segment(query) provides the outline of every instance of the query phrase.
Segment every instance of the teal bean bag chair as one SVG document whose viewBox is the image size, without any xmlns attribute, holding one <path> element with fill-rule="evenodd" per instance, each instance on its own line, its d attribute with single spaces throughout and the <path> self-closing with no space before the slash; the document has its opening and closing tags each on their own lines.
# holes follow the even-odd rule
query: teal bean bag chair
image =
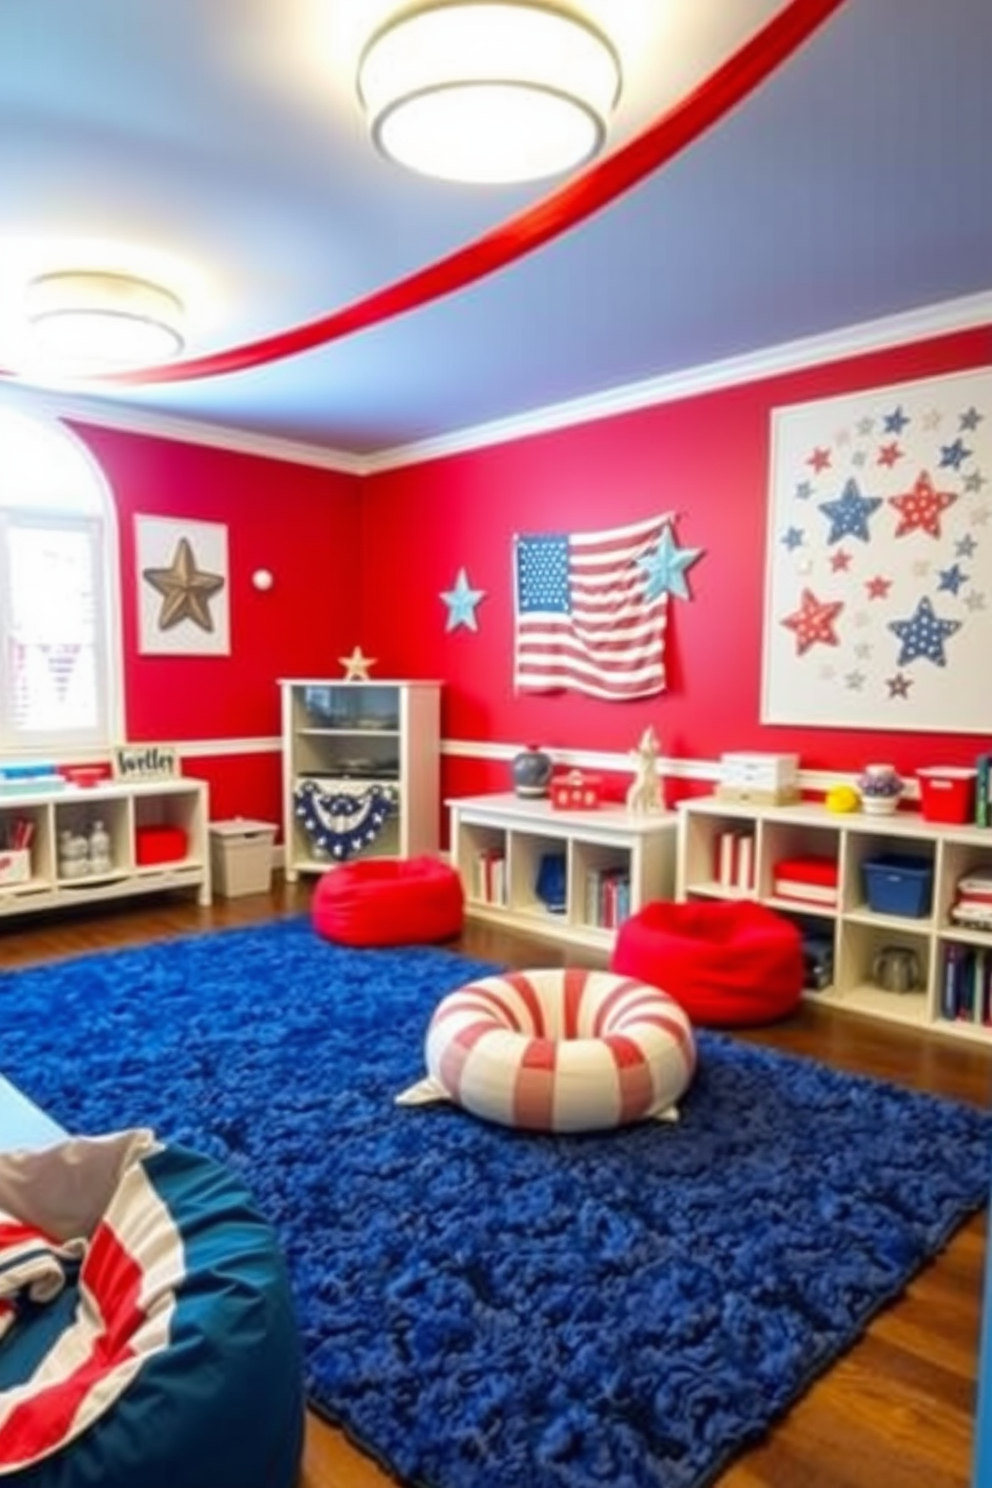
<svg viewBox="0 0 992 1488">
<path fill-rule="evenodd" d="M 273 1233 L 236 1175 L 212 1159 L 158 1142 L 150 1131 L 137 1131 L 101 1138 L 71 1139 L 40 1150 L 0 1153 L 0 1480 L 25 1488 L 214 1488 L 294 1488 L 301 1465 L 304 1412 L 301 1351 L 287 1274 Z"/>
</svg>

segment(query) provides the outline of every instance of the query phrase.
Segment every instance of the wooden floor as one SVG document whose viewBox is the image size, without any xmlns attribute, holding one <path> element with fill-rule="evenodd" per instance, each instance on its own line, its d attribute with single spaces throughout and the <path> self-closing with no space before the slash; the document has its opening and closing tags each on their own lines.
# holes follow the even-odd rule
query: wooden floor
<svg viewBox="0 0 992 1488">
<path fill-rule="evenodd" d="M 986 1228 L 984 1214 L 968 1223 L 940 1256 L 870 1328 L 865 1336 L 815 1385 L 761 1444 L 742 1455 L 719 1480 L 719 1488 L 970 1488 L 979 1329 Z M 817 1058 L 838 1068 L 867 1074 L 985 1106 L 992 1090 L 992 1050 L 932 1034 L 918 1034 L 809 1003 L 789 1022 L 745 1035 L 750 1039 Z M 276 885 L 272 894 L 221 902 L 206 910 L 184 899 L 129 904 L 107 912 L 0 920 L 0 969 L 14 967 L 216 927 L 245 924 L 306 909 L 309 887 Z M 300 1488 L 385 1488 L 393 1481 L 321 1421 L 310 1420 Z M 470 925 L 457 946 L 466 952 L 515 965 L 562 964 L 561 947 Z"/>
</svg>

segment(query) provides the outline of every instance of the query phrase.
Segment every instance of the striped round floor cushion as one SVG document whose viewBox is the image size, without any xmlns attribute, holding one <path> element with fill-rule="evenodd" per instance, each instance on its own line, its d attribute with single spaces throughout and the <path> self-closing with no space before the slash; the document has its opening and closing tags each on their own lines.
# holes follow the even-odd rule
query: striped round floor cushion
<svg viewBox="0 0 992 1488">
<path fill-rule="evenodd" d="M 664 992 L 631 978 L 593 970 L 573 968 L 530 970 L 481 978 L 444 997 L 431 1019 L 425 1043 L 430 1086 L 475 1115 L 506 1125 L 544 1131 L 571 1132 L 612 1128 L 648 1117 L 670 1117 L 695 1072 L 695 1042 L 689 1018 Z"/>
<path fill-rule="evenodd" d="M 185 1149 L 159 1144 L 148 1131 L 98 1139 L 72 1139 L 41 1151 L 0 1154 L 0 1443 L 0 1476 L 26 1488 L 214 1488 L 227 1483 L 243 1488 L 293 1488 L 299 1472 L 304 1414 L 300 1347 L 288 1279 L 273 1233 L 254 1209 L 240 1181 L 222 1165 Z"/>
</svg>

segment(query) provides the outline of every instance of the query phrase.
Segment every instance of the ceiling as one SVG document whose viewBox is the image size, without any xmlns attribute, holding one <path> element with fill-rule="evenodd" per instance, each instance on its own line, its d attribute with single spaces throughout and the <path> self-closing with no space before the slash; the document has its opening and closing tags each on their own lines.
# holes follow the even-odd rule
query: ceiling
<svg viewBox="0 0 992 1488">
<path fill-rule="evenodd" d="M 309 445 L 358 462 L 499 420 L 878 319 L 986 294 L 992 287 L 992 86 L 992 7 L 984 0 L 848 0 L 802 47 L 713 127 L 590 218 L 472 285 L 331 343 L 243 371 L 152 386 L 71 390 L 76 407 L 99 410 L 104 421 L 182 424 Z M 0 8 L 0 369 L 0 395 L 26 402 L 37 396 L 16 379 L 22 291 L 30 277 L 57 268 L 110 267 L 145 274 L 177 290 L 190 312 L 186 357 L 199 358 L 323 318 L 460 249 L 563 186 L 472 187 L 427 180 L 384 160 L 370 144 L 354 89 L 354 66 L 365 38 L 399 0 L 4 0 Z M 607 149 L 613 153 L 667 112 L 779 12 L 788 0 L 576 0 L 571 6 L 614 35 L 626 81 Z"/>
</svg>

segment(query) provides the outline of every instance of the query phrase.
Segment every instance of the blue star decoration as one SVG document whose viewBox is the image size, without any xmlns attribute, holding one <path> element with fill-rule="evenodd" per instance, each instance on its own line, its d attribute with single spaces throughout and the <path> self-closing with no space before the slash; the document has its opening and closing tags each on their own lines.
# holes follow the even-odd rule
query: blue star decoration
<svg viewBox="0 0 992 1488">
<path fill-rule="evenodd" d="M 969 576 L 961 569 L 959 563 L 954 563 L 950 568 L 939 571 L 938 590 L 948 591 L 956 596 L 963 583 L 967 582 Z"/>
<path fill-rule="evenodd" d="M 984 416 L 975 407 L 971 407 L 959 416 L 959 426 L 962 431 L 973 431 L 977 429 L 978 425 L 982 420 Z"/>
<path fill-rule="evenodd" d="M 929 599 L 924 597 L 920 600 L 914 613 L 909 619 L 889 622 L 888 628 L 893 631 L 903 644 L 896 664 L 901 667 L 918 658 L 928 659 L 938 666 L 945 667 L 944 639 L 960 629 L 961 622 L 938 619 Z"/>
<path fill-rule="evenodd" d="M 783 535 L 781 540 L 786 548 L 791 551 L 803 545 L 804 535 L 802 530 L 792 525 Z"/>
<path fill-rule="evenodd" d="M 448 608 L 446 632 L 450 632 L 462 625 L 473 631 L 479 630 L 475 610 L 487 591 L 471 589 L 464 566 L 458 572 L 454 588 L 448 591 L 442 591 L 440 597 Z"/>
<path fill-rule="evenodd" d="M 849 535 L 867 542 L 871 540 L 867 520 L 882 504 L 882 497 L 865 497 L 861 495 L 856 481 L 852 478 L 847 480 L 840 498 L 820 503 L 818 508 L 831 519 L 831 529 L 827 538 L 827 543 L 834 543 Z"/>
<path fill-rule="evenodd" d="M 903 411 L 900 404 L 891 414 L 883 415 L 885 432 L 900 434 L 904 428 L 910 421 Z"/>
<path fill-rule="evenodd" d="M 961 438 L 957 438 L 949 445 L 941 446 L 941 454 L 939 462 L 940 467 L 950 467 L 957 470 L 964 460 L 968 459 L 972 453 L 971 449 L 966 448 Z"/>
<path fill-rule="evenodd" d="M 660 538 L 654 548 L 638 560 L 638 566 L 646 572 L 648 579 L 644 599 L 648 602 L 666 593 L 685 599 L 691 599 L 684 571 L 701 557 L 704 550 L 700 548 L 678 548 L 670 526 L 666 526 Z"/>
</svg>

